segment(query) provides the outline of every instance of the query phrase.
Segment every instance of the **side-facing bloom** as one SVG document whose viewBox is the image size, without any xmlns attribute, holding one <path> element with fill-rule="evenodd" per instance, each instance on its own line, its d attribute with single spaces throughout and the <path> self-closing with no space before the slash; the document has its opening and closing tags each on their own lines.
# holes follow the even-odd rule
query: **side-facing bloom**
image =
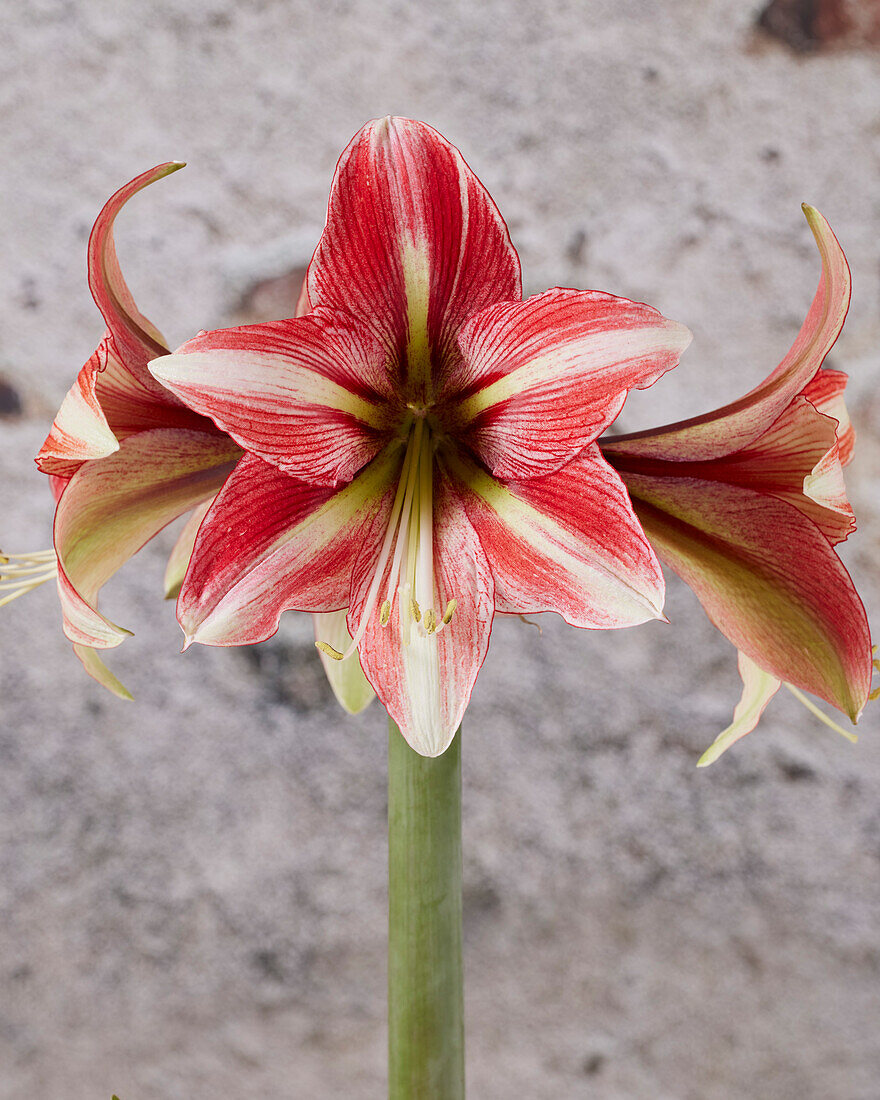
<svg viewBox="0 0 880 1100">
<path fill-rule="evenodd" d="M 555 610 L 576 627 L 620 627 L 662 616 L 663 579 L 618 476 L 604 460 L 594 440 L 617 416 L 630 388 L 648 386 L 676 363 L 691 334 L 647 306 L 601 293 L 556 289 L 522 301 L 519 260 L 497 208 L 456 149 L 424 123 L 386 118 L 365 125 L 342 155 L 332 184 L 326 226 L 308 271 L 303 317 L 201 335 L 150 366 L 155 378 L 236 440 L 246 453 L 208 511 L 199 531 L 177 606 L 187 640 L 225 646 L 257 642 L 273 634 L 285 608 L 328 614 L 347 608 L 347 642 L 320 644 L 331 661 L 359 655 L 366 677 L 413 747 L 427 756 L 445 751 L 459 722 L 487 649 L 493 614 Z"/>
<path fill-rule="evenodd" d="M 814 693 L 857 722 L 869 695 L 872 672 L 872 649 L 865 611 L 851 579 L 833 547 L 855 529 L 854 517 L 845 492 L 842 467 L 851 458 L 854 436 L 843 401 L 846 374 L 820 367 L 843 327 L 850 300 L 850 274 L 844 255 L 826 220 L 813 207 L 803 207 L 822 257 L 822 273 L 814 301 L 794 344 L 779 366 L 748 395 L 711 413 L 657 429 L 601 440 L 602 452 L 623 479 L 645 531 L 659 556 L 693 588 L 712 621 L 737 646 L 744 691 L 733 721 L 700 760 L 707 765 L 753 727 L 781 683 Z"/>
<path fill-rule="evenodd" d="M 240 456 L 240 448 L 210 420 L 186 407 L 151 376 L 146 363 L 168 350 L 160 333 L 138 310 L 120 271 L 113 238 L 113 221 L 126 202 L 142 188 L 184 166 L 174 161 L 146 171 L 115 193 L 102 210 L 91 233 L 88 249 L 89 286 L 108 330 L 72 386 L 35 461 L 48 476 L 57 502 L 53 535 L 64 631 L 88 672 L 116 694 L 127 697 L 127 692 L 104 664 L 96 651 L 119 645 L 130 632 L 112 622 L 96 609 L 99 589 L 141 546 L 174 519 L 195 508 L 194 517 L 185 527 L 169 563 L 165 584 L 172 594 L 179 585 L 204 504 L 214 496 Z"/>
</svg>

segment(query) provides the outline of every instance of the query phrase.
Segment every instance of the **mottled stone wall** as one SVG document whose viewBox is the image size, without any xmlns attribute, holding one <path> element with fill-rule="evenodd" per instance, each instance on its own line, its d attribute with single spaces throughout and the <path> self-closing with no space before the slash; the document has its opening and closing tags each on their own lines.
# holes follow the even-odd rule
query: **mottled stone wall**
<svg viewBox="0 0 880 1100">
<path fill-rule="evenodd" d="M 704 0 L 469 4 L 159 0 L 150 4 L 40 0 L 7 11 L 1 61 L 3 263 L 0 267 L 0 538 L 16 549 L 48 543 L 49 497 L 31 462 L 49 418 L 102 331 L 84 280 L 84 243 L 98 207 L 121 182 L 162 159 L 185 158 L 190 166 L 135 200 L 119 224 L 120 258 L 141 306 L 175 345 L 199 328 L 285 313 L 319 230 L 336 155 L 365 118 L 392 111 L 427 119 L 458 144 L 506 213 L 531 292 L 555 284 L 596 287 L 652 302 L 696 333 L 680 369 L 626 407 L 626 429 L 698 412 L 744 392 L 773 366 L 791 343 L 815 289 L 819 261 L 798 204 L 806 199 L 825 212 L 847 250 L 856 286 L 849 325 L 831 359 L 852 374 L 850 406 L 861 440 L 849 481 L 862 528 L 845 557 L 876 616 L 880 461 L 880 63 L 862 35 L 803 53 L 755 26 L 766 5 Z M 880 742 L 876 710 L 865 715 L 858 749 L 818 725 L 788 696 L 774 701 L 760 730 L 706 772 L 694 760 L 726 721 L 738 693 L 734 653 L 681 584 L 670 582 L 671 622 L 615 634 L 575 632 L 549 616 L 539 632 L 516 621 L 500 622 L 469 713 L 465 742 L 466 918 L 471 1094 L 483 1100 L 595 1097 L 605 1100 L 877 1100 L 880 1069 L 876 1024 L 880 1003 Z M 86 680 L 58 629 L 57 605 L 48 589 L 3 610 L 0 620 L 0 1097 L 142 1100 L 382 1096 L 384 1051 L 384 725 L 378 708 L 345 722 L 323 682 L 306 620 L 292 615 L 277 638 L 246 654 L 195 647 L 181 658 L 172 606 L 156 604 L 170 533 L 126 569 L 106 592 L 108 614 L 137 630 L 112 662 L 137 699 L 124 707 Z"/>
</svg>

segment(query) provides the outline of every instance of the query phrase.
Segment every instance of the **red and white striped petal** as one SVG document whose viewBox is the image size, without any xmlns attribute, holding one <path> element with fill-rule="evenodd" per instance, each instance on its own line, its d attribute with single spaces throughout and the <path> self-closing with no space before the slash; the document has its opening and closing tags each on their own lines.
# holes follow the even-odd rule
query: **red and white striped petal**
<svg viewBox="0 0 880 1100">
<path fill-rule="evenodd" d="M 624 472 L 624 479 L 644 530 L 661 559 L 675 570 L 695 592 L 711 620 L 741 651 L 775 677 L 818 695 L 856 720 L 865 705 L 871 681 L 871 642 L 865 611 L 850 578 L 830 544 L 814 523 L 789 503 L 745 487 L 689 478 L 662 478 Z"/>
<path fill-rule="evenodd" d="M 611 463 L 624 478 L 629 473 L 661 478 L 683 478 L 722 482 L 770 494 L 795 506 L 814 523 L 833 544 L 844 540 L 855 528 L 854 514 L 847 498 L 836 438 L 836 421 L 818 411 L 803 395 L 795 398 L 769 429 L 747 446 L 731 455 L 704 462 L 671 461 L 617 453 L 612 439 L 605 451 Z"/>
<path fill-rule="evenodd" d="M 364 673 L 411 747 L 423 756 L 436 757 L 446 750 L 459 726 L 488 647 L 494 604 L 492 575 L 476 533 L 447 477 L 435 470 L 434 483 L 434 613 L 439 624 L 451 600 L 458 601 L 449 621 L 430 634 L 413 622 L 406 631 L 397 598 L 387 625 L 381 625 L 378 609 L 373 609 L 358 650 Z M 367 536 L 353 576 L 349 631 L 358 631 L 386 528 L 380 517 Z M 422 599 L 422 623 L 428 603 Z"/>
<path fill-rule="evenodd" d="M 673 464 L 677 475 L 713 478 L 767 492 L 792 504 L 813 521 L 833 544 L 843 540 L 856 528 L 854 514 L 847 498 L 836 438 L 836 421 L 818 411 L 804 396 L 797 396 L 767 431 L 750 445 L 727 458 L 700 464 Z"/>
<path fill-rule="evenodd" d="M 836 435 L 839 449 L 838 457 L 842 465 L 847 465 L 852 461 L 855 439 L 855 433 L 850 420 L 844 397 L 848 376 L 843 372 L 831 369 L 821 369 L 801 393 L 820 412 L 835 419 L 837 423 Z"/>
<path fill-rule="evenodd" d="M 363 672 L 357 653 L 342 661 L 333 659 L 319 646 L 319 655 L 325 672 L 336 699 L 347 713 L 356 714 L 364 710 L 375 697 L 375 692 Z M 312 615 L 316 642 L 324 643 L 340 653 L 347 652 L 352 640 L 347 625 L 348 609 Z"/>
<path fill-rule="evenodd" d="M 67 484 L 55 511 L 54 540 L 59 562 L 58 582 L 66 636 L 76 644 L 101 648 L 115 647 L 131 632 L 112 623 L 96 609 L 99 589 L 137 550 L 167 524 L 217 491 L 241 452 L 232 442 L 219 436 L 171 429 L 159 429 L 134 435 L 122 441 L 118 451 L 98 462 L 85 463 Z"/>
<path fill-rule="evenodd" d="M 151 362 L 153 375 L 195 410 L 208 416 L 249 451 L 294 477 L 325 486 L 349 480 L 376 455 L 386 441 L 389 427 L 399 418 L 399 409 L 392 405 L 385 351 L 361 323 L 319 309 L 301 318 L 206 333 L 183 345 L 178 351 Z"/>
<path fill-rule="evenodd" d="M 506 226 L 493 201 L 455 148 L 427 124 L 406 119 L 387 117 L 369 122 L 354 138 L 339 160 L 330 195 L 326 226 L 308 271 L 308 294 L 311 305 L 345 309 L 369 328 L 401 370 L 397 383 L 404 385 L 411 401 L 443 392 L 459 360 L 455 336 L 467 317 L 497 300 L 521 298 L 520 266 Z"/>
<path fill-rule="evenodd" d="M 318 612 L 336 611 L 348 604 L 352 571 L 364 535 L 378 511 L 390 505 L 400 464 L 400 449 L 388 449 L 354 480 L 339 490 L 298 480 L 254 455 L 246 454 L 224 486 L 201 525 L 177 604 L 178 619 L 189 642 L 228 646 L 261 642 L 276 632 L 281 613 L 290 609 Z"/>
<path fill-rule="evenodd" d="M 115 219 L 128 200 L 148 185 L 184 167 L 183 162 L 167 162 L 142 173 L 116 192 L 103 207 L 93 227 L 88 246 L 88 282 L 95 302 L 103 316 L 119 357 L 127 370 L 148 390 L 162 397 L 162 389 L 148 373 L 147 362 L 168 350 L 162 335 L 139 311 L 121 272 L 116 254 L 113 232 Z M 167 393 L 164 399 L 170 404 L 177 404 Z"/>
<path fill-rule="evenodd" d="M 45 441 L 36 457 L 37 466 L 44 473 L 61 477 L 71 477 L 84 462 L 104 457 L 118 450 L 119 443 L 108 422 L 96 392 L 96 383 L 107 362 L 110 340 L 105 338 L 78 374 L 76 380 L 63 401 Z"/>
<path fill-rule="evenodd" d="M 740 651 L 738 655 L 738 666 L 743 685 L 742 696 L 735 709 L 731 724 L 718 735 L 710 747 L 703 753 L 698 762 L 698 767 L 704 767 L 713 763 L 735 742 L 752 731 L 758 723 L 769 701 L 775 696 L 781 685 L 781 681 L 771 675 Z"/>
<path fill-rule="evenodd" d="M 118 441 L 135 432 L 157 428 L 178 428 L 216 433 L 216 429 L 210 421 L 182 405 L 166 389 L 157 394 L 155 381 L 151 379 L 152 389 L 146 387 L 121 362 L 112 339 L 108 334 L 81 370 L 59 410 L 48 436 L 36 458 L 37 465 L 44 473 L 71 477 L 83 462 L 102 458 L 118 449 Z"/>
<path fill-rule="evenodd" d="M 849 306 L 851 291 L 850 273 L 843 251 L 824 217 L 814 208 L 804 205 L 803 209 L 819 249 L 822 261 L 822 274 L 811 308 L 795 341 L 785 358 L 765 380 L 742 398 L 711 413 L 663 427 L 619 437 L 609 442 L 616 454 L 686 461 L 710 460 L 736 451 L 752 442 L 773 423 L 816 374 L 841 331 Z"/>
<path fill-rule="evenodd" d="M 558 612 L 572 625 L 589 628 L 616 628 L 661 618 L 665 589 L 661 568 L 637 521 L 620 478 L 604 460 L 594 444 L 563 468 L 545 477 L 503 483 L 473 464 L 449 463 L 458 488 L 487 557 L 495 582 L 495 609 L 508 613 Z"/>
<path fill-rule="evenodd" d="M 630 389 L 647 387 L 675 365 L 692 338 L 688 328 L 667 319 L 649 306 L 603 293 L 556 288 L 521 302 L 500 302 L 468 320 L 458 338 L 464 357 L 460 383 L 467 394 L 450 414 L 464 430 L 464 438 L 495 475 L 505 478 L 537 477 L 562 467 L 615 420 Z"/>
</svg>

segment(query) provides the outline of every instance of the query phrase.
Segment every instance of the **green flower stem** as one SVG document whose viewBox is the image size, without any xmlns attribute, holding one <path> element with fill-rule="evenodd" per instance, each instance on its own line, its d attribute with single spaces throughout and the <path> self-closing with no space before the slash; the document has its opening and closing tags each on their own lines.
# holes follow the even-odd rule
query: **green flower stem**
<svg viewBox="0 0 880 1100">
<path fill-rule="evenodd" d="M 408 746 L 394 722 L 389 719 L 389 1100 L 464 1100 L 463 968 L 462 964 L 461 729 L 443 756 L 425 759 Z"/>
</svg>

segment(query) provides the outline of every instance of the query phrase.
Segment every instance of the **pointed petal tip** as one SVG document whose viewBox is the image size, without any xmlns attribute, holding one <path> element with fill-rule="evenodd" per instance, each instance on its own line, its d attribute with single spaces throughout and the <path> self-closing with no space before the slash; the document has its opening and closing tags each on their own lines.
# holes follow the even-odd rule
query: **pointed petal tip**
<svg viewBox="0 0 880 1100">
<path fill-rule="evenodd" d="M 163 178 L 185 167 L 187 162 L 174 160 L 166 162 L 157 167 L 155 179 Z"/>
<path fill-rule="evenodd" d="M 426 758 L 433 759 L 442 756 L 448 749 L 452 743 L 455 734 L 453 733 L 438 744 L 421 743 L 420 739 L 414 738 L 412 739 L 404 734 L 404 738 L 413 750 L 421 756 Z"/>
<path fill-rule="evenodd" d="M 171 353 L 159 356 L 147 362 L 147 368 L 152 376 L 159 381 L 164 383 L 165 380 L 162 373 L 162 366 L 163 362 L 171 357 Z"/>
</svg>

